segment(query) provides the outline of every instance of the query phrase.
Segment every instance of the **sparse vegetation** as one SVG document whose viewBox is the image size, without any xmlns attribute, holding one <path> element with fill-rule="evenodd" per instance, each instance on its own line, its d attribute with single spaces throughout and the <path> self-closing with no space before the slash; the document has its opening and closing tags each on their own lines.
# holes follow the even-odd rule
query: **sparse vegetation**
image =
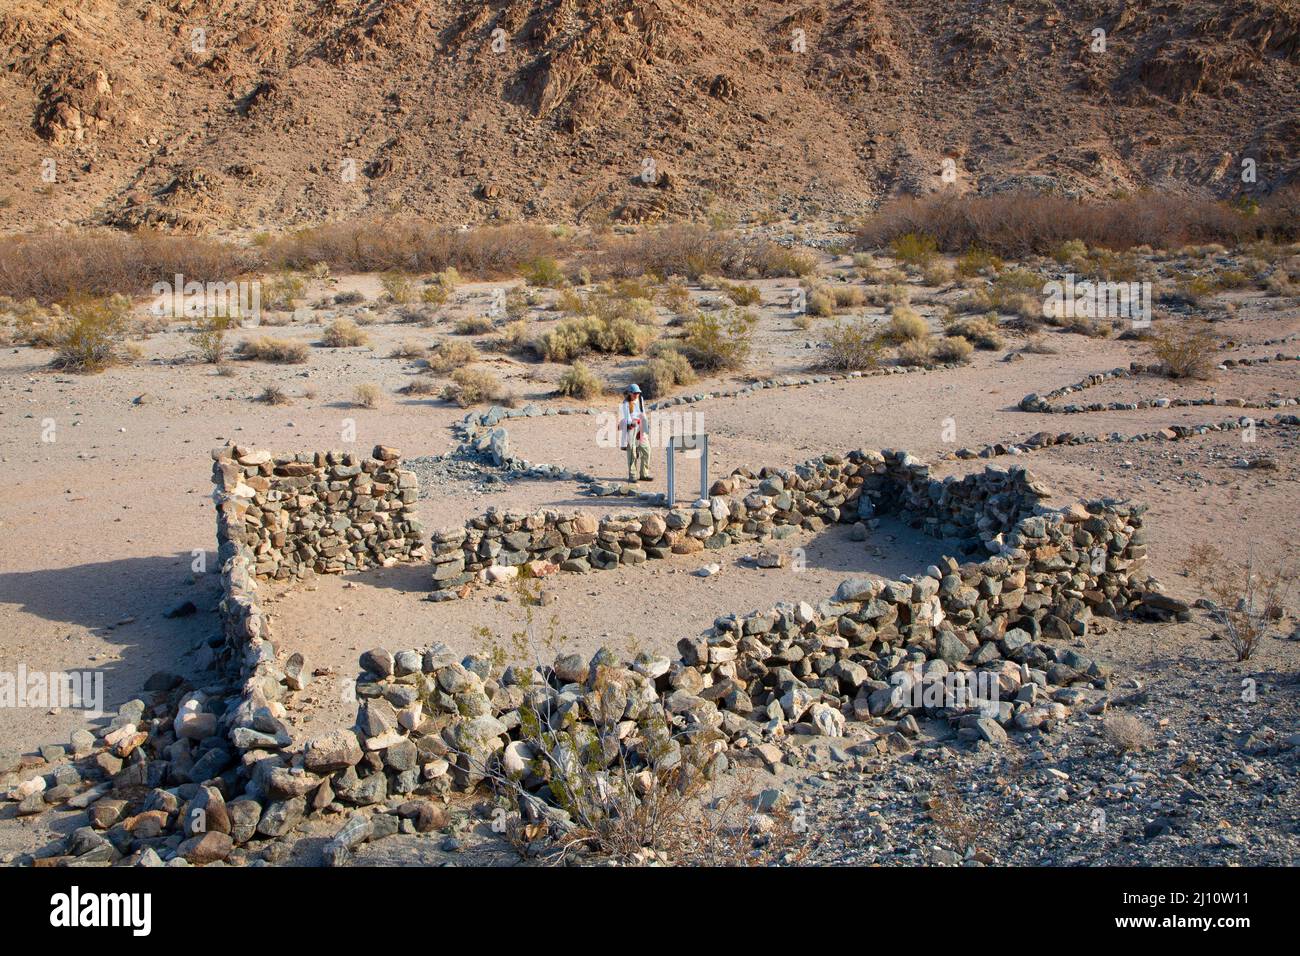
<svg viewBox="0 0 1300 956">
<path fill-rule="evenodd" d="M 823 341 L 825 353 L 818 364 L 825 369 L 845 371 L 870 369 L 878 365 L 884 343 L 875 325 L 867 320 L 861 319 L 850 322 L 837 322 L 826 330 Z"/>
<path fill-rule="evenodd" d="M 737 370 L 743 368 L 748 359 L 751 346 L 752 328 L 758 319 L 754 313 L 736 308 L 731 308 L 722 313 L 703 313 L 687 323 L 684 350 L 694 368 L 706 370 Z"/>
<path fill-rule="evenodd" d="M 1278 630 L 1279 623 L 1287 614 L 1286 604 L 1296 580 L 1296 566 L 1282 563 L 1269 570 L 1262 569 L 1252 549 L 1244 563 L 1232 561 L 1214 545 L 1204 542 L 1190 546 L 1184 572 L 1211 603 L 1208 613 L 1217 637 L 1227 642 L 1238 662 L 1250 660 L 1266 637 Z"/>
<path fill-rule="evenodd" d="M 369 341 L 369 335 L 358 326 L 356 322 L 347 318 L 337 318 L 326 327 L 322 335 L 322 346 L 329 348 L 339 348 L 358 347 L 367 345 Z"/>
<path fill-rule="evenodd" d="M 278 338 L 263 335 L 241 341 L 234 352 L 237 358 L 283 364 L 298 364 L 306 362 L 310 351 L 307 344 L 299 341 Z"/>
<path fill-rule="evenodd" d="M 382 402 L 382 391 L 376 384 L 364 383 L 356 386 L 353 392 L 352 401 L 355 406 L 367 409 L 377 408 Z"/>
<path fill-rule="evenodd" d="M 502 400 L 506 393 L 503 385 L 494 373 L 487 369 L 472 367 L 461 367 L 452 372 L 452 382 L 445 387 L 442 393 L 443 399 L 465 407 L 487 402 L 496 402 Z"/>
<path fill-rule="evenodd" d="M 664 349 L 649 358 L 634 370 L 633 379 L 641 388 L 646 398 L 653 399 L 662 397 L 669 394 L 678 386 L 690 384 L 695 381 L 696 376 L 692 365 L 682 353 L 672 349 Z"/>
<path fill-rule="evenodd" d="M 1151 353 L 1160 361 L 1165 375 L 1175 379 L 1205 380 L 1212 376 L 1214 365 L 1214 339 L 1207 329 L 1199 328 L 1184 329 L 1172 327 L 1157 333 L 1150 343 Z"/>
<path fill-rule="evenodd" d="M 124 360 L 128 354 L 126 336 L 128 327 L 129 301 L 122 296 L 99 297 L 75 297 L 68 302 L 63 312 L 58 315 L 48 333 L 49 343 L 57 351 L 51 367 L 84 374 L 99 372 Z"/>
<path fill-rule="evenodd" d="M 910 308 L 900 305 L 893 309 L 887 333 L 891 340 L 897 343 L 922 340 L 929 336 L 929 328 L 925 320 L 916 312 Z"/>
<path fill-rule="evenodd" d="M 588 366 L 581 362 L 575 362 L 561 377 L 558 383 L 557 392 L 563 396 L 581 399 L 591 399 L 603 393 L 605 389 L 604 383 Z"/>
</svg>

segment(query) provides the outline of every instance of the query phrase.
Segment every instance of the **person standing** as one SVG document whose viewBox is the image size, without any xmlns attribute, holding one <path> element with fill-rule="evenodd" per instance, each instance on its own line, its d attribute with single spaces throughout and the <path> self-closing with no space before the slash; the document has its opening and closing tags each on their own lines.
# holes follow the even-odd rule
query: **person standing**
<svg viewBox="0 0 1300 956">
<path fill-rule="evenodd" d="M 629 482 L 653 480 L 649 472 L 650 447 L 649 442 L 648 419 L 641 391 L 638 385 L 630 384 L 625 392 L 623 401 L 620 407 L 620 443 L 627 453 L 628 477 Z"/>
</svg>

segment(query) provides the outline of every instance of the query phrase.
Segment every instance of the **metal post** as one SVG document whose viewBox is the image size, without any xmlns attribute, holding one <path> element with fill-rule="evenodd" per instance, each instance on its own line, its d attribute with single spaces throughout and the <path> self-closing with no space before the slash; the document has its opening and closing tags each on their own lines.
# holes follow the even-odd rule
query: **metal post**
<svg viewBox="0 0 1300 956">
<path fill-rule="evenodd" d="M 667 446 L 667 503 L 670 508 L 675 505 L 674 441 L 670 436 Z"/>
<path fill-rule="evenodd" d="M 700 498 L 704 499 L 708 497 L 709 488 L 708 477 L 708 461 L 709 457 L 708 440 L 708 435 L 706 432 L 702 437 L 703 441 L 702 446 L 700 462 Z"/>
</svg>

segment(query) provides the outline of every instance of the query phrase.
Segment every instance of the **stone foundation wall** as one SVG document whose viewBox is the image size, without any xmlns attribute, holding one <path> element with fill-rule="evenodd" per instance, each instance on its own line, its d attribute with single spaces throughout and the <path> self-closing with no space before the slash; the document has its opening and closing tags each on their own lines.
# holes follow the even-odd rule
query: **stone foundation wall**
<svg viewBox="0 0 1300 956">
<path fill-rule="evenodd" d="M 284 580 L 313 573 L 336 573 L 423 558 L 422 527 L 415 513 L 418 485 L 414 473 L 402 469 L 399 451 L 379 445 L 368 458 L 351 452 L 329 451 L 282 456 L 234 445 L 214 451 L 213 479 L 219 493 L 232 501 L 236 520 L 228 522 L 227 534 L 249 548 L 253 575 Z"/>
<path fill-rule="evenodd" d="M 906 752 L 921 713 L 951 719 L 963 740 L 1002 743 L 1010 732 L 1048 731 L 1078 708 L 1102 706 L 1110 685 L 1110 668 L 1076 650 L 1074 637 L 1088 635 L 1095 615 L 1114 616 L 1162 596 L 1147 575 L 1142 506 L 1106 500 L 1051 510 L 1037 504 L 1041 491 L 1026 472 L 991 472 L 955 481 L 925 482 L 923 466 L 900 455 L 885 459 L 908 472 L 874 487 L 878 460 L 867 453 L 811 467 L 806 481 L 830 481 L 822 509 L 844 508 L 837 481 L 858 477 L 869 501 L 889 505 L 891 493 L 914 520 L 978 529 L 989 556 L 963 565 L 950 558 L 898 582 L 849 577 L 820 605 L 781 603 L 767 610 L 719 617 L 706 633 L 678 641 L 678 658 L 643 653 L 629 663 L 602 649 L 591 659 L 563 652 L 551 663 L 522 662 L 506 667 L 485 652 L 459 659 L 442 645 L 393 651 L 380 647 L 362 654 L 357 726 L 309 741 L 304 754 L 305 784 L 348 806 L 379 805 L 397 796 L 435 796 L 474 786 L 486 776 L 513 782 L 529 795 L 518 802 L 524 816 L 564 828 L 573 781 L 562 777 L 579 752 L 585 769 L 617 782 L 623 769 L 642 775 L 683 764 L 709 775 L 736 763 L 781 764 L 787 735 L 857 736 L 857 752 Z M 327 851 L 340 863 L 364 827 L 345 828 Z M 598 532 L 560 524 L 525 531 L 598 537 Z M 970 688 L 968 697 L 953 699 L 953 686 Z M 927 501 L 935 511 L 914 510 Z"/>
<path fill-rule="evenodd" d="M 959 479 L 934 480 L 926 464 L 903 452 L 856 451 L 844 456 L 828 455 L 789 469 L 764 469 L 756 475 L 743 469 L 713 484 L 711 497 L 691 507 L 610 516 L 544 511 L 527 514 L 491 511 L 469 520 L 464 527 L 435 532 L 431 542 L 435 597 L 455 597 L 476 581 L 500 581 L 516 575 L 522 566 L 539 575 L 555 571 L 586 572 L 748 542 L 782 538 L 800 528 L 815 531 L 829 524 L 857 522 L 893 513 L 929 534 L 958 541 L 966 552 L 998 548 L 1000 537 L 1047 494 L 1022 468 L 991 468 Z"/>
</svg>

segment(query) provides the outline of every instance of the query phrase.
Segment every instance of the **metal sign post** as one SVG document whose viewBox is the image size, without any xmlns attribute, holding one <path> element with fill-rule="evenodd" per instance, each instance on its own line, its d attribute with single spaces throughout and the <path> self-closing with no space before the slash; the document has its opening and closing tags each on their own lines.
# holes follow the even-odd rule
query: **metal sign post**
<svg viewBox="0 0 1300 956">
<path fill-rule="evenodd" d="M 672 435 L 667 445 L 667 503 L 670 508 L 676 505 L 675 463 L 675 451 L 679 449 L 683 451 L 698 451 L 700 458 L 700 487 L 699 498 L 707 498 L 709 485 L 708 474 L 708 434 Z"/>
</svg>

